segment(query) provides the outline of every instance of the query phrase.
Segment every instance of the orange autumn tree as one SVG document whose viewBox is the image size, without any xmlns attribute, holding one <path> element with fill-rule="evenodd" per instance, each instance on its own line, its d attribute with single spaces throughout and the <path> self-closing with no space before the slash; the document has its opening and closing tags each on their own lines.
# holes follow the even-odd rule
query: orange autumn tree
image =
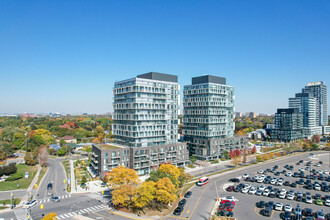
<svg viewBox="0 0 330 220">
<path fill-rule="evenodd" d="M 176 187 L 175 186 L 168 177 L 164 177 L 166 178 L 162 178 L 157 181 L 156 186 L 155 194 L 156 198 L 157 201 L 162 204 L 162 209 L 163 207 L 163 205 L 166 204 L 171 203 L 177 199 L 176 191 Z"/>
</svg>

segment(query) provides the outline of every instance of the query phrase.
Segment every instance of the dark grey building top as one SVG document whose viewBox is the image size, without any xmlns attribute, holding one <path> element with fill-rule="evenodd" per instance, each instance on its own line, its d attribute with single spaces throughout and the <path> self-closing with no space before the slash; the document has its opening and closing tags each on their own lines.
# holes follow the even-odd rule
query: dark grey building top
<svg viewBox="0 0 330 220">
<path fill-rule="evenodd" d="M 219 84 L 226 85 L 226 78 L 216 76 L 208 75 L 203 75 L 205 76 L 193 77 L 192 80 L 192 85 L 196 84 L 209 83 L 214 83 Z"/>
<path fill-rule="evenodd" d="M 178 76 L 174 75 L 167 74 L 163 73 L 153 72 L 148 72 L 150 73 L 141 74 L 136 77 L 139 78 L 149 79 L 162 81 L 175 82 L 177 83 L 178 81 Z"/>
<path fill-rule="evenodd" d="M 309 93 L 296 93 L 295 96 L 296 98 L 305 97 L 311 97 L 313 96 Z"/>
<path fill-rule="evenodd" d="M 277 114 L 284 113 L 291 114 L 295 113 L 296 114 L 300 113 L 298 108 L 287 108 L 285 109 L 277 109 Z"/>
</svg>

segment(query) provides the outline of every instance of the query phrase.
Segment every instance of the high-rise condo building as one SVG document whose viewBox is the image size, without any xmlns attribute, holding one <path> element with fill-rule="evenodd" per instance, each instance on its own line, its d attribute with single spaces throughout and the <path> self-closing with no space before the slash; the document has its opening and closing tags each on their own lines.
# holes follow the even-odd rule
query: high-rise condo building
<svg viewBox="0 0 330 220">
<path fill-rule="evenodd" d="M 302 138 L 303 126 L 303 114 L 301 113 L 300 112 L 298 108 L 289 108 L 285 109 L 277 109 L 277 113 L 275 115 L 275 127 L 271 132 L 271 139 L 273 140 L 277 140 L 285 142 L 288 142 L 298 140 Z"/>
<path fill-rule="evenodd" d="M 219 158 L 224 150 L 228 150 L 232 148 L 242 148 L 247 146 L 247 138 L 244 136 L 238 137 L 234 137 L 234 131 L 235 127 L 234 118 L 234 90 L 233 86 L 226 85 L 226 79 L 224 78 L 210 75 L 206 75 L 192 78 L 192 84 L 184 86 L 184 95 L 183 104 L 184 108 L 183 127 L 184 140 L 187 141 L 189 151 L 191 155 L 193 155 L 202 160 Z"/>
<path fill-rule="evenodd" d="M 317 116 L 316 119 L 317 126 L 326 126 L 328 125 L 328 121 L 327 102 L 327 87 L 323 81 L 318 81 L 320 82 L 313 82 L 307 83 L 307 85 L 302 90 L 303 93 L 310 93 L 317 100 L 316 107 Z"/>
<path fill-rule="evenodd" d="M 178 143 L 178 126 L 179 92 L 178 77 L 173 75 L 151 72 L 143 74 L 131 79 L 116 82 L 113 90 L 114 100 L 113 107 L 114 111 L 113 118 L 113 132 L 116 142 L 131 147 L 142 147 Z"/>
<path fill-rule="evenodd" d="M 186 142 L 178 142 L 178 121 L 179 99 L 179 88 L 177 76 L 162 73 L 150 72 L 151 73 L 141 74 L 134 78 L 116 82 L 113 91 L 114 98 L 113 107 L 114 110 L 112 131 L 114 136 L 114 143 L 104 145 L 94 145 L 91 167 L 91 172 L 97 176 L 102 176 L 116 167 L 122 165 L 128 167 L 137 171 L 138 175 L 148 174 L 152 170 L 156 169 L 163 163 L 169 163 L 177 165 L 184 165 L 189 163 L 189 155 Z"/>
</svg>

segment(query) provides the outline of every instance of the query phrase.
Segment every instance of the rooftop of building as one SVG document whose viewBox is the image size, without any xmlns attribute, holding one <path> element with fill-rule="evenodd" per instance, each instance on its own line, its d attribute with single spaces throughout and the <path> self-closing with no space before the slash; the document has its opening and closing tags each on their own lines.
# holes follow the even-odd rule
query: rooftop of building
<svg viewBox="0 0 330 220">
<path fill-rule="evenodd" d="M 300 113 L 298 108 L 280 108 L 282 109 L 277 109 L 277 114 L 285 113 L 288 114 L 298 114 Z"/>
<path fill-rule="evenodd" d="M 141 78 L 155 80 L 161 81 L 176 82 L 177 84 L 178 80 L 178 76 L 164 73 L 152 72 L 148 72 L 150 73 L 141 74 L 137 76 L 137 78 Z"/>
<path fill-rule="evenodd" d="M 109 144 L 111 143 L 107 143 L 103 144 L 95 144 L 93 145 L 103 150 L 107 150 L 118 149 L 127 148 L 127 146 L 125 146 L 113 143 Z"/>
<path fill-rule="evenodd" d="M 65 136 L 61 137 L 57 137 L 56 139 L 70 140 L 75 139 L 77 139 L 75 137 L 71 136 Z"/>
<path fill-rule="evenodd" d="M 226 85 L 226 78 L 210 75 L 202 75 L 204 76 L 194 77 L 192 79 L 192 85 L 198 84 L 209 83 L 213 83 L 217 84 Z"/>
</svg>

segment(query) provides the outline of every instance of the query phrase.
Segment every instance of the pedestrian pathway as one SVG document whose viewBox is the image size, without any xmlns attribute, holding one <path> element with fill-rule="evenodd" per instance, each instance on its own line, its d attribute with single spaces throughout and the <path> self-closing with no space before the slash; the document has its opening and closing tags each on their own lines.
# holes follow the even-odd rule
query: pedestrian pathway
<svg viewBox="0 0 330 220">
<path fill-rule="evenodd" d="M 91 207 L 78 210 L 77 211 L 64 214 L 57 216 L 55 217 L 60 220 L 61 219 L 69 218 L 74 216 L 79 215 L 90 213 L 98 211 L 105 209 L 106 209 L 106 205 L 99 205 Z"/>
</svg>

